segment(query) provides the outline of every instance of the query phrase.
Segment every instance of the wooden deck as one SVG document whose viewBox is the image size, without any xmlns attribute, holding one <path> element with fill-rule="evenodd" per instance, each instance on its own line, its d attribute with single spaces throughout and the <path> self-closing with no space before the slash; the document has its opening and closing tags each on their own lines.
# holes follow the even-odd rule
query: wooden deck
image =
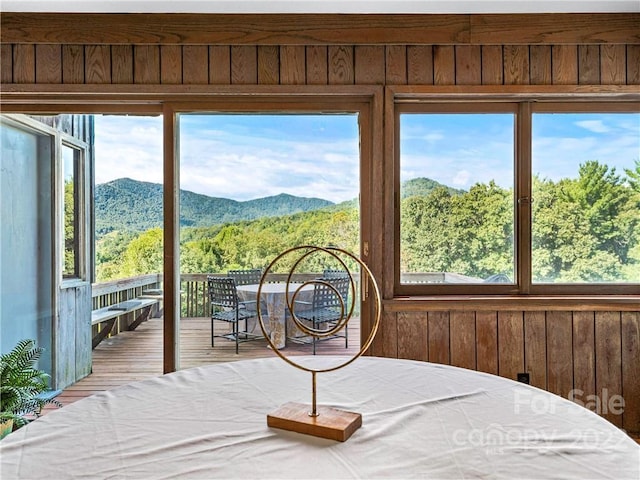
<svg viewBox="0 0 640 480">
<path fill-rule="evenodd" d="M 57 398 L 64 406 L 95 393 L 154 376 L 162 375 L 162 318 L 153 318 L 141 324 L 135 331 L 121 333 L 103 341 L 93 350 L 93 373 L 63 391 Z M 208 364 L 276 356 L 264 339 L 242 343 L 236 356 L 234 342 L 223 338 L 215 338 L 215 348 L 211 348 L 210 337 L 211 332 L 210 318 L 182 318 L 180 336 L 180 365 L 182 369 Z M 343 338 L 337 338 L 318 343 L 317 354 L 328 355 L 354 354 L 359 350 L 360 340 L 359 319 L 353 318 L 349 323 L 349 348 L 345 350 Z M 288 355 L 307 355 L 312 353 L 310 345 L 303 345 L 289 342 L 284 352 Z M 216 333 L 224 331 L 230 327 L 227 323 L 216 323 Z M 52 408 L 48 407 L 42 414 L 46 414 Z"/>
</svg>

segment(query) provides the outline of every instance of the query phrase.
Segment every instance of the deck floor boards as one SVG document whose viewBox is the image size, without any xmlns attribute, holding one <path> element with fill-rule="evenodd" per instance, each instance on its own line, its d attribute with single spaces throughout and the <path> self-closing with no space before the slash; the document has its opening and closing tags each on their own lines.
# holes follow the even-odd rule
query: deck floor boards
<svg viewBox="0 0 640 480">
<path fill-rule="evenodd" d="M 162 318 L 152 318 L 139 326 L 136 330 L 105 339 L 93 351 L 93 370 L 91 374 L 63 391 L 56 399 L 64 406 L 96 393 L 155 376 L 162 375 L 163 371 L 162 336 Z M 215 338 L 215 348 L 210 347 L 210 318 L 186 318 L 181 320 L 180 343 L 180 365 L 182 369 L 203 365 L 257 358 L 274 357 L 275 353 L 269 348 L 267 342 L 263 339 L 241 343 L 236 356 L 234 342 L 223 338 Z M 354 317 L 349 323 L 349 348 L 345 349 L 343 338 L 336 338 L 318 343 L 316 353 L 324 355 L 351 355 L 358 352 L 360 343 L 359 319 Z M 287 348 L 282 352 L 288 355 L 308 355 L 312 353 L 311 345 L 302 345 L 287 341 Z M 230 327 L 227 323 L 221 322 L 216 324 L 216 333 L 223 332 Z M 42 414 L 52 411 L 52 407 L 47 407 Z"/>
</svg>

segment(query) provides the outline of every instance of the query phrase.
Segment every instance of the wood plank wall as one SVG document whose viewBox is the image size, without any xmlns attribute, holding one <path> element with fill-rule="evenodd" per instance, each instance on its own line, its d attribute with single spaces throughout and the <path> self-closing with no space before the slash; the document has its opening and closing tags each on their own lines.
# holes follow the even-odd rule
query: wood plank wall
<svg viewBox="0 0 640 480">
<path fill-rule="evenodd" d="M 102 84 L 145 84 L 151 90 L 160 85 L 458 85 L 640 85 L 640 45 L 612 43 L 566 44 L 420 44 L 358 45 L 188 44 L 119 44 L 5 43 L 1 45 L 0 81 L 4 84 L 92 84 L 98 92 Z M 375 355 L 423 360 L 475 369 L 515 379 L 518 372 L 528 372 L 532 384 L 566 397 L 572 389 L 581 389 L 583 401 L 590 395 L 623 395 L 626 405 L 622 414 L 604 413 L 605 418 L 635 434 L 640 433 L 640 312 L 568 311 L 401 311 L 385 309 L 378 338 L 372 348 Z"/>
</svg>

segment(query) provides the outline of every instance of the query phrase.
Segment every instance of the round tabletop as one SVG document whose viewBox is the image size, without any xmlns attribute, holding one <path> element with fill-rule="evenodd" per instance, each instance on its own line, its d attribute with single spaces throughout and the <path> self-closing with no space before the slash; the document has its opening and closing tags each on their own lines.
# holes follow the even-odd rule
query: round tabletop
<svg viewBox="0 0 640 480">
<path fill-rule="evenodd" d="M 87 398 L 50 413 L 6 437 L 0 444 L 2 479 L 122 478 L 126 479 L 309 478 L 504 478 L 639 479 L 640 447 L 618 428 L 585 408 L 547 392 L 503 378 L 454 367 L 415 361 L 362 357 L 343 369 L 317 376 L 318 403 L 362 414 L 362 426 L 344 443 L 267 427 L 266 416 L 286 402 L 311 403 L 311 375 L 296 369 L 277 358 L 242 361 L 194 368 L 131 384 Z M 348 357 L 296 357 L 315 367 L 327 367 Z"/>
</svg>

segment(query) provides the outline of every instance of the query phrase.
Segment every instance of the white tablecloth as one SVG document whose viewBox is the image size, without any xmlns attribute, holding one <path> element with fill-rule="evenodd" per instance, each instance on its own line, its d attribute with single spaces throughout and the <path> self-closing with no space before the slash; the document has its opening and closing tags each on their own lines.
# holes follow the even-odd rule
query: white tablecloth
<svg viewBox="0 0 640 480">
<path fill-rule="evenodd" d="M 286 346 L 286 341 L 287 335 L 292 336 L 296 336 L 300 333 L 293 323 L 287 326 L 286 321 L 287 302 L 286 301 L 286 283 L 264 283 L 261 290 L 261 298 L 266 307 L 266 311 L 261 310 L 266 329 L 271 341 L 279 350 Z M 293 298 L 297 288 L 301 287 L 299 292 L 295 300 L 311 301 L 314 286 L 310 284 L 303 286 L 296 284 L 289 284 L 289 299 Z M 256 300 L 259 284 L 250 284 L 237 286 L 238 295 L 241 300 Z M 257 321 L 249 324 L 247 328 L 251 333 L 262 334 Z"/>
<path fill-rule="evenodd" d="M 346 443 L 337 442 L 266 427 L 266 415 L 287 401 L 310 402 L 311 374 L 297 370 L 277 358 L 245 361 L 195 368 L 135 383 L 90 397 L 50 413 L 0 441 L 1 479 L 6 480 L 15 478 L 61 480 L 70 478 L 103 479 L 326 478 L 331 479 L 364 478 L 502 478 L 639 479 L 640 447 L 616 427 L 586 409 L 552 394 L 501 378 L 458 368 L 419 362 L 362 357 L 342 370 L 318 375 L 318 403 L 363 413 L 363 424 Z M 305 357 L 305 361 L 325 366 L 335 361 L 333 357 Z"/>
</svg>

